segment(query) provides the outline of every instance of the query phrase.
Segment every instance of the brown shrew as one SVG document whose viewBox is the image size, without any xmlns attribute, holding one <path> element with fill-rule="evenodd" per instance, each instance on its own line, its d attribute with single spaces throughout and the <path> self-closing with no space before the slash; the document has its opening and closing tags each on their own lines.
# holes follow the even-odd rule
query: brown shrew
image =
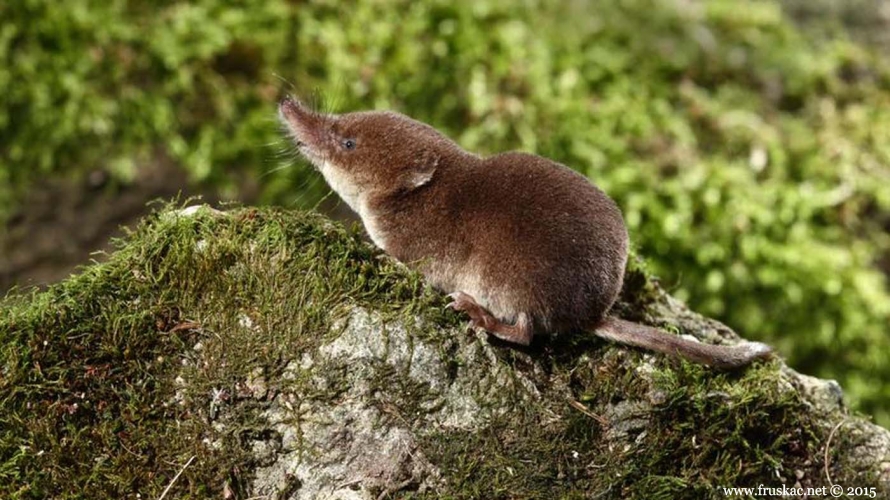
<svg viewBox="0 0 890 500">
<path fill-rule="evenodd" d="M 746 342 L 733 346 L 709 345 L 608 315 L 621 290 L 628 254 L 628 234 L 621 212 L 615 202 L 583 176 L 565 166 L 540 156 L 514 151 L 483 157 L 466 151 L 431 126 L 391 111 L 372 111 L 337 114 L 317 113 L 291 97 L 280 102 L 279 115 L 297 148 L 322 174 L 329 185 L 360 217 L 373 242 L 396 259 L 419 270 L 433 286 L 451 295 L 451 308 L 468 313 L 473 325 L 509 342 L 528 345 L 536 333 L 568 333 L 588 330 L 605 339 L 673 355 L 719 368 L 736 368 L 770 355 L 771 349 L 763 343 Z"/>
</svg>

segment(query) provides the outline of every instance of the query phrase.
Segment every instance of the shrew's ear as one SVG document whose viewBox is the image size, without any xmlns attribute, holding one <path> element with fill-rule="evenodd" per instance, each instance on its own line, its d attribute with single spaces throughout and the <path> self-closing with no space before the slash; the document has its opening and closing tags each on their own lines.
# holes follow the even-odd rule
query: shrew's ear
<svg viewBox="0 0 890 500">
<path fill-rule="evenodd" d="M 416 155 L 406 169 L 402 183 L 405 190 L 410 191 L 421 187 L 429 183 L 433 178 L 438 166 L 440 158 L 437 152 L 424 148 L 420 153 Z"/>
</svg>

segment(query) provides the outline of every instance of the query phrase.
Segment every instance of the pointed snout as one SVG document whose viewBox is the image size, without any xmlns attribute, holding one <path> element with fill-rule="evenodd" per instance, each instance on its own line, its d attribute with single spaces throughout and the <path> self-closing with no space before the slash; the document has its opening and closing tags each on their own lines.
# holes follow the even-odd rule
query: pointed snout
<svg viewBox="0 0 890 500">
<path fill-rule="evenodd" d="M 298 123 L 305 122 L 308 117 L 312 113 L 305 108 L 299 101 L 292 97 L 286 96 L 279 104 L 279 116 L 285 123 L 290 125 Z"/>
<path fill-rule="evenodd" d="M 279 117 L 282 123 L 286 126 L 295 142 L 299 145 L 307 144 L 316 144 L 321 135 L 321 129 L 323 125 L 323 116 L 311 110 L 305 106 L 298 100 L 289 96 L 283 99 L 279 104 Z"/>
</svg>

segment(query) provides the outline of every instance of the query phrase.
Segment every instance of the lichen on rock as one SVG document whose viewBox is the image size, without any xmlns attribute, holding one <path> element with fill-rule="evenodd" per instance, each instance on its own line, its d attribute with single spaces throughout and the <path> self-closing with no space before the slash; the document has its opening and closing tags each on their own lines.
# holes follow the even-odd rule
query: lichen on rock
<svg viewBox="0 0 890 500">
<path fill-rule="evenodd" d="M 273 464 L 257 470 L 252 492 L 257 495 L 277 494 L 285 490 L 291 478 L 299 478 L 300 488 L 294 491 L 294 498 L 365 498 L 360 492 L 394 492 L 409 488 L 420 493 L 438 491 L 442 478 L 441 472 L 425 456 L 417 436 L 418 428 L 476 430 L 489 418 L 487 406 L 503 412 L 509 407 L 505 398 L 528 397 L 526 390 L 517 391 L 505 367 L 498 364 L 495 356 L 483 352 L 492 348 L 483 342 L 452 341 L 452 349 L 441 350 L 431 343 L 414 340 L 404 323 L 386 324 L 379 315 L 357 306 L 345 319 L 334 326 L 339 335 L 286 366 L 282 379 L 300 382 L 283 389 L 263 415 L 282 439 L 282 446 Z M 449 371 L 455 360 L 471 368 Z"/>
<path fill-rule="evenodd" d="M 847 411 L 838 384 L 797 374 L 777 360 L 729 374 L 602 341 L 589 333 L 536 340 L 530 348 L 517 348 L 468 329 L 464 318 L 444 308 L 445 299 L 416 275 L 362 241 L 357 231 L 348 231 L 316 214 L 270 209 L 238 208 L 223 212 L 167 206 L 148 219 L 103 260 L 48 290 L 12 294 L 0 306 L 0 398 L 0 498 L 80 498 L 86 490 L 107 498 L 156 498 L 172 482 L 169 494 L 181 498 L 375 499 L 379 498 L 723 498 L 722 486 L 872 487 L 885 496 L 890 478 L 890 433 Z M 695 314 L 661 290 L 640 259 L 633 258 L 616 314 L 710 342 L 733 343 L 738 337 L 726 326 Z"/>
</svg>

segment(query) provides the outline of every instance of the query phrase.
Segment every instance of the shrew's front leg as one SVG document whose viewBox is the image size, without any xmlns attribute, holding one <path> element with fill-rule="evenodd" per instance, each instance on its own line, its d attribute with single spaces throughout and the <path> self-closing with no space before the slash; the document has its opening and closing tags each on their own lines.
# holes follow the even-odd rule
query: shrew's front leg
<svg viewBox="0 0 890 500">
<path fill-rule="evenodd" d="M 499 338 L 507 341 L 523 345 L 530 345 L 533 335 L 532 323 L 528 314 L 522 312 L 518 314 L 515 324 L 511 325 L 502 322 L 477 303 L 473 297 L 463 292 L 455 292 L 448 295 L 453 301 L 446 306 L 458 311 L 464 311 L 470 316 L 472 325 L 485 330 Z"/>
</svg>

